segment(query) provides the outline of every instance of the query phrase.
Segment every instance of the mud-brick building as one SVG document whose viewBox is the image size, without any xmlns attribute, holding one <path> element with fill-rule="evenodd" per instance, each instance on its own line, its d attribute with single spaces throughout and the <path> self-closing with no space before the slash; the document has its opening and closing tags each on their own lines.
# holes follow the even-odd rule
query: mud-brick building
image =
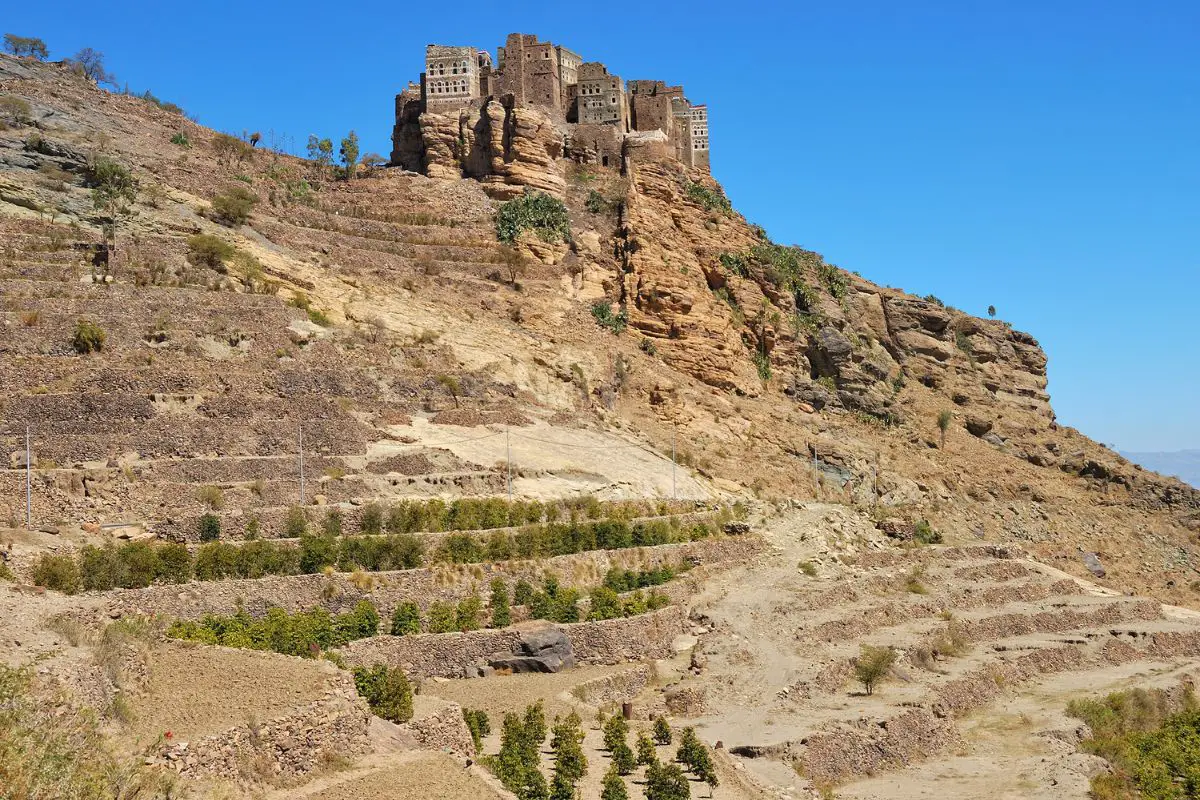
<svg viewBox="0 0 1200 800">
<path fill-rule="evenodd" d="M 561 45 L 539 40 L 535 34 L 510 33 L 493 60 L 488 51 L 471 46 L 427 45 L 424 69 L 419 84 L 411 84 L 396 98 L 393 162 L 415 169 L 425 146 L 421 140 L 421 115 L 426 113 L 454 117 L 473 109 L 478 112 L 492 97 L 508 108 L 537 108 L 550 117 L 570 157 L 602 167 L 622 168 L 626 137 L 634 133 L 662 132 L 661 157 L 673 157 L 690 166 L 709 170 L 708 106 L 689 103 L 682 86 L 671 86 L 659 80 L 623 80 L 598 61 L 585 62 L 581 55 Z"/>
</svg>

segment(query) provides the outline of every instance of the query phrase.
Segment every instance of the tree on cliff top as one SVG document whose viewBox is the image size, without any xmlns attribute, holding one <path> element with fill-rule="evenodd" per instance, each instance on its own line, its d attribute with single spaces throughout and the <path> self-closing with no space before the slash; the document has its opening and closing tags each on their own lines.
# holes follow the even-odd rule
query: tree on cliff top
<svg viewBox="0 0 1200 800">
<path fill-rule="evenodd" d="M 45 60 L 48 56 L 48 49 L 44 41 L 39 38 L 31 37 L 24 37 L 9 33 L 5 33 L 4 38 L 4 48 L 6 52 L 19 57 L 30 57 L 40 60 Z"/>
<path fill-rule="evenodd" d="M 359 141 L 356 134 L 352 129 L 345 139 L 341 140 L 339 152 L 345 167 L 345 174 L 347 179 L 351 181 L 354 178 L 360 152 L 359 145 Z"/>
</svg>

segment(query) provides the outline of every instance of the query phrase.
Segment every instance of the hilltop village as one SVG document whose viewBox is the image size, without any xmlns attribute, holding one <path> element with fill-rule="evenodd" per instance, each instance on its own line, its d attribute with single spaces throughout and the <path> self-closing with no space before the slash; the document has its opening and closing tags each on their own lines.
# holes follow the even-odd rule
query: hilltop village
<svg viewBox="0 0 1200 800">
<path fill-rule="evenodd" d="M 656 158 L 674 158 L 686 166 L 709 171 L 708 108 L 703 104 L 693 104 L 687 99 L 682 86 L 670 86 L 659 80 L 625 80 L 611 73 L 603 63 L 584 61 L 581 55 L 561 45 L 539 41 L 535 35 L 510 33 L 494 61 L 490 52 L 471 46 L 427 45 L 424 73 L 396 97 L 392 163 L 415 171 L 429 172 L 430 163 L 439 163 L 438 144 L 430 142 L 430 132 L 459 120 L 460 128 L 469 126 L 474 137 L 462 130 L 447 145 L 464 175 L 478 175 L 470 164 L 472 155 L 468 140 L 478 138 L 478 122 L 491 102 L 505 109 L 504 123 L 510 124 L 513 109 L 537 111 L 554 130 L 551 156 L 621 170 L 630 141 L 648 146 Z"/>
</svg>

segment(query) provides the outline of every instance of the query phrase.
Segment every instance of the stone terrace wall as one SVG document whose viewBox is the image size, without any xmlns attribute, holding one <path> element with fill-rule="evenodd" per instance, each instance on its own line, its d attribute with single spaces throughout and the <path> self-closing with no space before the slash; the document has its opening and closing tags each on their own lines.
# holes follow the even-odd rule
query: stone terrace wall
<svg viewBox="0 0 1200 800">
<path fill-rule="evenodd" d="M 522 627 L 464 633 L 430 634 L 403 637 L 377 636 L 352 642 L 340 651 L 349 666 L 357 666 L 381 663 L 404 667 L 409 674 L 425 677 L 460 677 L 477 662 L 497 652 L 511 652 L 520 639 Z M 680 606 L 671 606 L 655 612 L 627 618 L 549 626 L 562 630 L 570 639 L 577 660 L 582 663 L 607 664 L 662 658 L 670 655 L 673 639 L 687 628 L 687 616 Z"/>
<path fill-rule="evenodd" d="M 400 727 L 413 737 L 421 748 L 432 750 L 447 750 L 456 754 L 473 758 L 475 754 L 473 741 L 462 715 L 462 707 L 455 703 L 438 701 L 418 695 L 414 700 L 414 718 Z"/>
<path fill-rule="evenodd" d="M 434 601 L 456 601 L 476 591 L 486 597 L 490 581 L 499 575 L 511 585 L 521 578 L 540 582 L 549 570 L 565 585 L 597 584 L 611 566 L 650 568 L 692 557 L 704 565 L 733 564 L 750 557 L 762 547 L 760 540 L 752 537 L 717 537 L 694 542 L 610 551 L 597 551 L 554 557 L 540 561 L 514 561 L 497 564 L 450 565 L 401 571 L 370 573 L 376 584 L 368 592 L 355 586 L 348 575 L 299 575 L 155 586 L 139 589 L 109 591 L 108 614 L 155 614 L 195 620 L 206 614 L 234 614 L 240 601 L 249 613 L 262 616 L 273 605 L 292 612 L 322 606 L 334 613 L 348 610 L 361 599 L 371 600 L 386 619 L 401 601 L 414 601 L 425 610 Z M 678 599 L 674 588 L 660 587 L 671 598 Z M 337 591 L 328 598 L 330 584 Z"/>
<path fill-rule="evenodd" d="M 371 715 L 364 701 L 358 699 L 352 679 L 347 672 L 334 677 L 337 684 L 326 692 L 325 696 L 290 713 L 253 727 L 248 723 L 193 741 L 167 745 L 160 752 L 160 758 L 184 776 L 215 775 L 227 778 L 244 777 L 248 768 L 264 778 L 292 777 L 305 774 L 320 766 L 330 756 L 352 757 L 366 752 L 368 748 L 367 736 Z"/>
</svg>

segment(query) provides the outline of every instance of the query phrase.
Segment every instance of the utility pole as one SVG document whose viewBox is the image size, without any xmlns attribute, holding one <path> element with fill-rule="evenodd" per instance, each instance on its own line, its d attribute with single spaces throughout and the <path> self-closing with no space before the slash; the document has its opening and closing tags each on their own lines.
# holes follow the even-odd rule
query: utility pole
<svg viewBox="0 0 1200 800">
<path fill-rule="evenodd" d="M 511 451 L 509 431 L 506 427 L 506 481 L 508 502 L 511 504 L 512 500 L 511 461 Z"/>
<path fill-rule="evenodd" d="M 672 447 L 671 451 L 672 469 L 672 499 L 673 501 L 677 500 L 676 473 L 676 439 L 677 427 L 673 426 L 672 435 Z"/>
<path fill-rule="evenodd" d="M 31 468 L 30 428 L 27 423 L 26 430 L 25 444 L 26 470 L 26 529 L 32 530 L 31 519 Z"/>
<path fill-rule="evenodd" d="M 299 450 L 300 494 L 300 505 L 305 506 L 305 485 L 304 462 L 303 435 L 302 422 L 299 426 Z"/>
</svg>

